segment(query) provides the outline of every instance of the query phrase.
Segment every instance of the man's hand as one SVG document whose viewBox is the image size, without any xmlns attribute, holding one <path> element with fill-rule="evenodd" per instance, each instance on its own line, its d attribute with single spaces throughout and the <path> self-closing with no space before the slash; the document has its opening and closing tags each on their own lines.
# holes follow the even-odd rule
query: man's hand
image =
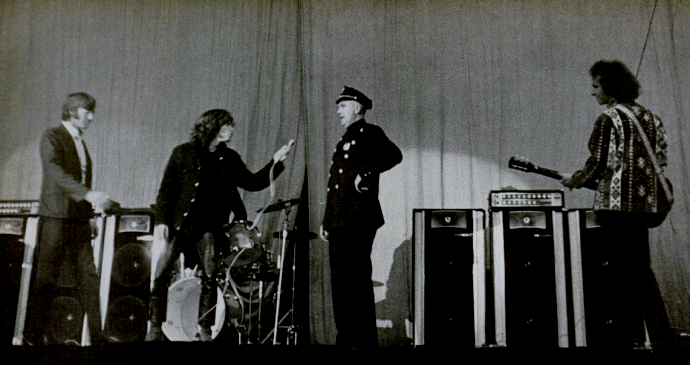
<svg viewBox="0 0 690 365">
<path fill-rule="evenodd" d="M 321 224 L 319 234 L 320 238 L 326 242 L 328 242 L 328 232 L 324 230 L 322 225 Z"/>
<path fill-rule="evenodd" d="M 109 197 L 107 193 L 103 192 L 94 191 L 90 191 L 85 195 L 85 200 L 92 204 L 94 206 L 99 206 L 104 204 L 109 201 Z"/>
<path fill-rule="evenodd" d="M 163 240 L 161 241 L 167 242 L 168 238 L 169 229 L 167 225 L 165 224 L 159 224 L 155 226 L 154 231 L 154 240 Z"/>
<path fill-rule="evenodd" d="M 575 186 L 573 185 L 572 178 L 572 174 L 570 173 L 566 173 L 562 174 L 563 178 L 561 180 L 561 184 L 565 187 L 569 188 L 571 191 Z"/>
<path fill-rule="evenodd" d="M 274 154 L 273 159 L 276 163 L 285 160 L 285 159 L 291 150 L 293 145 L 294 145 L 294 141 L 292 138 L 287 144 L 282 147 Z"/>
</svg>

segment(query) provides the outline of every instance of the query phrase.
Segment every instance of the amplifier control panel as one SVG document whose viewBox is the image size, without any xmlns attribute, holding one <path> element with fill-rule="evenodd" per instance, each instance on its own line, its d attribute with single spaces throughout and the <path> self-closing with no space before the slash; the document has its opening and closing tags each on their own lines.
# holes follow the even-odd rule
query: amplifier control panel
<svg viewBox="0 0 690 365">
<path fill-rule="evenodd" d="M 39 205 L 39 201 L 27 200 L 16 200 L 12 201 L 0 201 L 0 215 L 34 215 L 38 213 Z"/>
<path fill-rule="evenodd" d="M 564 207 L 564 194 L 562 190 L 501 190 L 499 191 L 491 191 L 489 197 L 489 206 L 493 208 L 502 207 L 516 208 L 531 207 L 535 208 L 542 207 Z"/>
</svg>

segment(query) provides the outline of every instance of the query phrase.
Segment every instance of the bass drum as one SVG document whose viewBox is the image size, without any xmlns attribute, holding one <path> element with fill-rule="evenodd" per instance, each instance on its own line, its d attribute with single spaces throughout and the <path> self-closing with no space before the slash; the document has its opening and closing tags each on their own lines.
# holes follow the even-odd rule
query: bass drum
<svg viewBox="0 0 690 365">
<path fill-rule="evenodd" d="M 225 282 L 232 279 L 234 286 L 229 283 L 224 297 L 227 312 L 229 344 L 236 340 L 240 344 L 253 343 L 258 344 L 272 329 L 275 309 L 273 298 L 278 284 L 274 281 L 266 282 L 249 280 L 240 278 L 237 282 L 232 278 L 226 278 Z"/>
<path fill-rule="evenodd" d="M 201 293 L 201 279 L 197 277 L 189 277 L 178 280 L 169 287 L 166 321 L 162 325 L 162 329 L 166 337 L 171 341 L 178 341 L 185 342 L 198 341 L 198 329 L 197 325 L 198 319 L 199 301 Z M 225 322 L 226 314 L 226 306 L 223 297 L 222 290 L 218 288 L 217 303 L 215 309 L 215 325 L 211 326 L 213 340 L 217 337 L 221 330 Z"/>
</svg>

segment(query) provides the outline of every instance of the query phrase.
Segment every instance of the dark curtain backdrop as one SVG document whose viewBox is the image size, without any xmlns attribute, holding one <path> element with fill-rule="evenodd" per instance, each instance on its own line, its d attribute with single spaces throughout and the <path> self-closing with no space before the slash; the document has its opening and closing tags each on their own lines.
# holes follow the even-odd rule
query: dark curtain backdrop
<svg viewBox="0 0 690 365">
<path fill-rule="evenodd" d="M 0 1 L 0 169 L 0 199 L 37 199 L 40 188 L 39 136 L 43 129 L 58 122 L 61 103 L 68 92 L 83 90 L 98 98 L 97 119 L 85 137 L 95 163 L 95 187 L 108 192 L 127 207 L 152 205 L 164 166 L 172 147 L 187 140 L 193 119 L 209 108 L 228 108 L 238 121 L 233 144 L 250 168 L 259 169 L 289 138 L 297 138 L 297 146 L 276 186 L 278 199 L 298 198 L 305 169 L 308 165 L 310 230 L 317 233 L 324 207 L 326 179 L 332 150 L 343 131 L 336 118 L 334 100 L 344 85 L 355 86 L 375 101 L 366 119 L 382 126 L 403 151 L 404 162 L 382 176 L 380 197 L 386 221 L 374 244 L 374 280 L 384 284 L 375 288 L 381 343 L 387 347 L 405 343 L 411 288 L 410 256 L 413 208 L 487 208 L 488 191 L 508 186 L 523 189 L 561 189 L 556 181 L 507 169 L 507 162 L 511 155 L 525 156 L 535 163 L 563 172 L 580 168 L 587 155 L 586 144 L 595 118 L 602 110 L 590 94 L 589 66 L 598 59 L 619 59 L 636 71 L 654 7 L 655 0 L 597 0 L 349 1 L 269 1 Z M 639 73 L 644 92 L 638 101 L 660 114 L 670 135 L 670 159 L 667 173 L 676 187 L 676 202 L 669 220 L 651 233 L 653 264 L 674 327 L 690 329 L 689 153 L 683 146 L 690 138 L 687 126 L 690 91 L 690 0 L 659 0 Z M 327 245 L 317 240 L 310 241 L 310 343 L 333 344 L 335 339 L 331 308 Z M 593 195 L 588 191 L 567 191 L 566 208 L 590 208 Z M 243 194 L 249 213 L 267 203 L 269 192 Z M 263 229 L 269 232 L 279 224 L 278 213 L 267 216 Z"/>
</svg>

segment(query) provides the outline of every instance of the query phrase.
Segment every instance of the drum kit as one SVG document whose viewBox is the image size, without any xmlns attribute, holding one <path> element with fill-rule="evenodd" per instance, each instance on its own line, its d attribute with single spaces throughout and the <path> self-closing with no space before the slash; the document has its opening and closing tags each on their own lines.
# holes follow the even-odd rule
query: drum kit
<svg viewBox="0 0 690 365">
<path fill-rule="evenodd" d="M 273 233 L 272 238 L 280 240 L 278 256 L 261 240 L 262 234 L 251 222 L 239 221 L 228 224 L 224 227 L 228 243 L 225 249 L 215 254 L 220 255 L 218 274 L 217 301 L 215 307 L 215 325 L 211 327 L 213 339 L 229 337 L 229 343 L 246 344 L 296 344 L 296 327 L 294 321 L 294 300 L 292 308 L 281 310 L 281 295 L 283 291 L 283 269 L 288 239 L 293 240 L 313 236 L 300 234 L 296 231 L 288 231 L 290 212 L 293 206 L 299 204 L 299 198 L 285 201 L 281 200 L 262 209 L 262 213 L 284 212 L 283 227 L 282 231 Z M 199 301 L 201 290 L 201 277 L 195 270 L 190 274 L 188 268 L 186 275 L 183 269 L 169 289 L 166 320 L 161 328 L 170 341 L 198 341 Z M 278 341 L 279 329 L 287 329 L 285 341 Z M 292 265 L 292 295 L 294 299 L 294 265 Z"/>
</svg>

